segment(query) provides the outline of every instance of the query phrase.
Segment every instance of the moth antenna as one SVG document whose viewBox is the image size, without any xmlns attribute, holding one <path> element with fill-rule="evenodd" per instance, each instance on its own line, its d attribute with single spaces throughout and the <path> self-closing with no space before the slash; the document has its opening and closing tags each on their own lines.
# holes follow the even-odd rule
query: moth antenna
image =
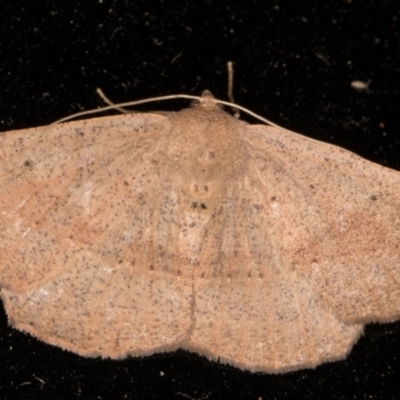
<svg viewBox="0 0 400 400">
<path fill-rule="evenodd" d="M 77 118 L 82 116 L 95 114 L 110 110 L 120 110 L 124 107 L 128 107 L 146 103 L 176 99 L 188 99 L 201 101 L 202 97 L 183 94 L 168 95 L 127 102 L 116 104 L 112 103 L 104 94 L 100 89 L 100 91 L 111 105 L 96 109 L 88 110 L 76 113 L 58 120 L 49 125 L 50 126 Z M 239 110 L 266 124 L 283 130 L 287 132 L 293 132 L 253 112 L 246 108 L 231 102 L 215 99 L 216 103 L 230 107 L 230 108 Z M 101 96 L 99 92 L 97 93 Z"/>
<path fill-rule="evenodd" d="M 58 120 L 50 125 L 54 125 L 59 123 L 68 121 L 82 116 L 95 114 L 110 110 L 116 109 L 124 107 L 128 107 L 152 102 L 168 100 L 180 98 L 195 100 L 201 100 L 201 97 L 182 94 L 176 95 L 171 95 L 149 98 L 136 101 L 124 102 L 125 103 L 114 104 L 96 109 L 88 110 L 76 113 Z"/>
</svg>

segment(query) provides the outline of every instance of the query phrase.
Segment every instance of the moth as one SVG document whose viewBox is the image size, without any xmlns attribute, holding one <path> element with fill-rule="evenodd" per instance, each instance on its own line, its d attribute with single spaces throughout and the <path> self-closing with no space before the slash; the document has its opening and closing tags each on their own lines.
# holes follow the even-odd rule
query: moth
<svg viewBox="0 0 400 400">
<path fill-rule="evenodd" d="M 400 172 L 369 162 L 346 150 L 272 126 L 248 124 L 224 112 L 209 92 L 204 92 L 196 106 L 174 113 L 138 113 L 82 120 L 0 134 L 0 278 L 1 294 L 10 324 L 46 342 L 88 357 L 120 358 L 145 355 L 182 348 L 246 370 L 274 373 L 313 367 L 328 361 L 343 359 L 363 332 L 363 325 L 372 321 L 394 321 L 400 317 Z"/>
</svg>

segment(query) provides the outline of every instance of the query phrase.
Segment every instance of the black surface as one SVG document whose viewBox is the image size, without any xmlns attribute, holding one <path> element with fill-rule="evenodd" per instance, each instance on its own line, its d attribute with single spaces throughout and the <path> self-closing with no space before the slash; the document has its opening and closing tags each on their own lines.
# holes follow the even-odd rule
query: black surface
<svg viewBox="0 0 400 400">
<path fill-rule="evenodd" d="M 2 131 L 42 125 L 83 109 L 95 108 L 102 104 L 94 90 L 99 86 L 116 102 L 175 93 L 199 94 L 208 88 L 219 98 L 226 98 L 226 62 L 231 59 L 235 64 L 235 96 L 238 103 L 288 128 L 317 139 L 334 143 L 391 168 L 400 170 L 399 85 L 399 9 L 397 1 L 340 1 L 334 2 L 300 1 L 248 1 L 237 4 L 224 0 L 175 2 L 87 0 L 73 2 L 17 0 L 2 3 L 0 18 L 0 127 Z M 158 398 L 229 399 L 313 399 L 317 398 L 354 399 L 396 399 L 400 392 L 400 324 L 371 325 L 346 360 L 324 365 L 317 368 L 280 375 L 252 374 L 184 352 L 118 361 L 83 358 L 48 345 L 9 327 L 3 310 L 0 317 L 0 399 L 153 399 Z M 152 105 L 146 109 L 178 109 L 186 105 L 183 101 Z M 352 80 L 371 81 L 369 91 L 357 92 L 350 85 Z"/>
</svg>

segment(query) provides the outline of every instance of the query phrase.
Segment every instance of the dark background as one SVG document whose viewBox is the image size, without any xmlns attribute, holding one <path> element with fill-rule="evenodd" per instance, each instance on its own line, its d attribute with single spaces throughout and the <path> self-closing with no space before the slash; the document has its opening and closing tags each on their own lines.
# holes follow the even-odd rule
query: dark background
<svg viewBox="0 0 400 400">
<path fill-rule="evenodd" d="M 0 127 L 2 131 L 43 125 L 80 110 L 95 108 L 103 104 L 94 91 L 100 86 L 113 101 L 119 102 L 175 93 L 200 94 L 203 89 L 210 89 L 216 97 L 226 99 L 226 61 L 233 60 L 235 67 L 235 96 L 238 103 L 286 127 L 314 138 L 339 145 L 381 164 L 400 170 L 399 85 L 399 13 L 398 1 L 244 1 L 237 4 L 225 0 L 176 2 L 119 0 L 51 1 L 14 0 L 2 2 L 0 17 Z M 346 360 L 323 365 L 313 370 L 304 370 L 281 375 L 252 374 L 181 351 L 144 358 L 115 361 L 84 358 L 45 344 L 8 326 L 5 314 L 0 312 L 0 399 L 170 399 L 308 399 L 321 398 L 348 399 L 396 399 L 400 392 L 400 324 L 371 324 Z M 150 105 L 147 109 L 178 109 L 185 106 L 185 101 Z M 354 80 L 371 81 L 368 91 L 357 91 L 349 85 Z"/>
</svg>

